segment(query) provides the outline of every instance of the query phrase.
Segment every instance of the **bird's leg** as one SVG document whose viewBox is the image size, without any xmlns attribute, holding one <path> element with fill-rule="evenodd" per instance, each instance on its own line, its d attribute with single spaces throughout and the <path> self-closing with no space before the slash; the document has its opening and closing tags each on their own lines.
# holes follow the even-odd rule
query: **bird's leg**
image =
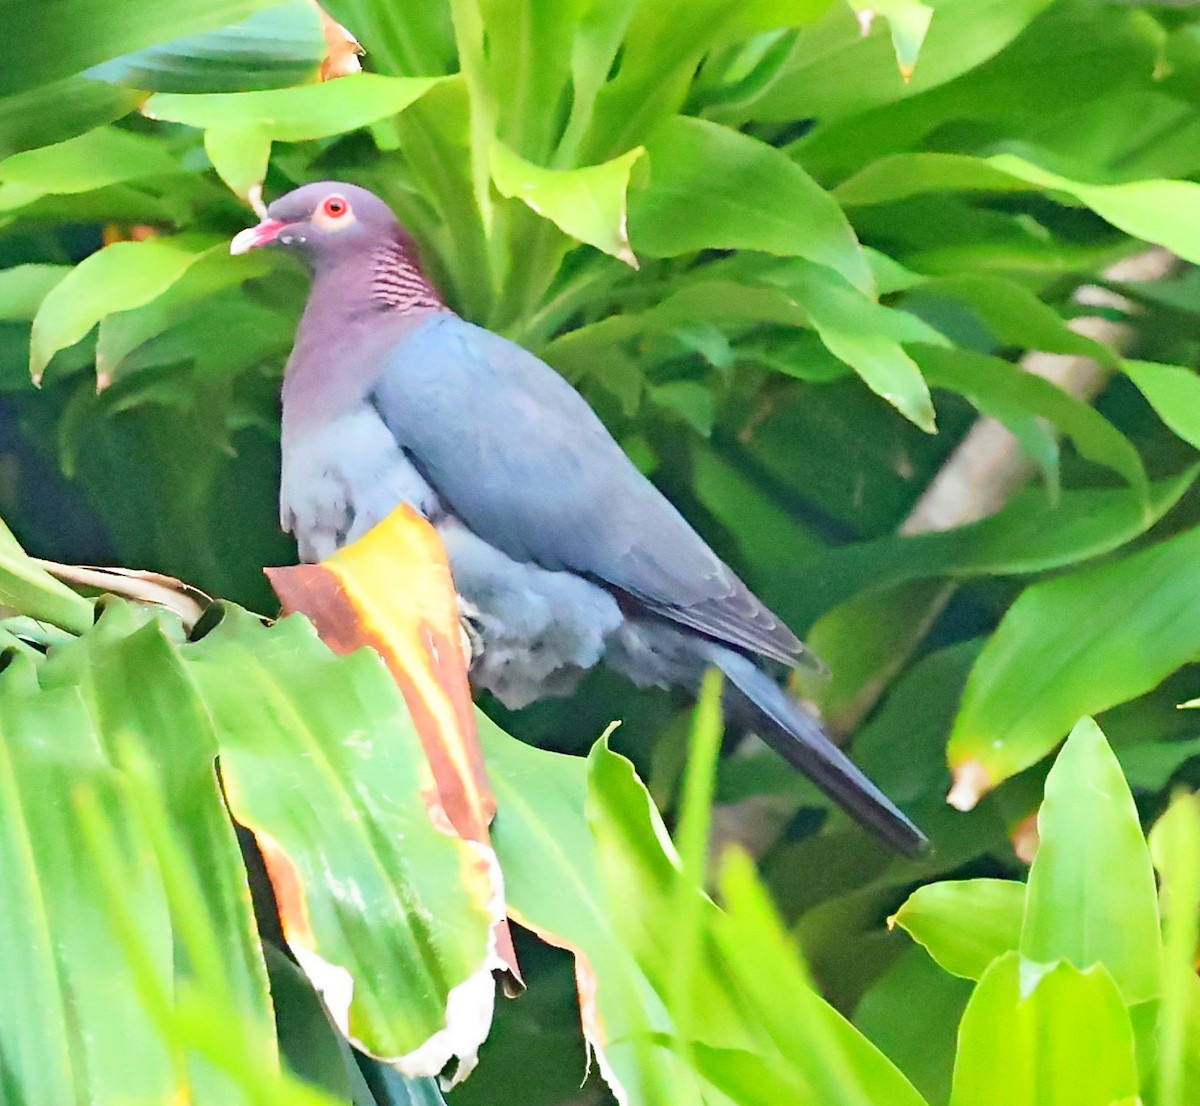
<svg viewBox="0 0 1200 1106">
<path fill-rule="evenodd" d="M 469 671 L 473 670 L 477 661 L 483 656 L 484 642 L 482 626 L 482 614 L 475 606 L 458 594 L 457 599 L 460 631 L 464 653 Z"/>
</svg>

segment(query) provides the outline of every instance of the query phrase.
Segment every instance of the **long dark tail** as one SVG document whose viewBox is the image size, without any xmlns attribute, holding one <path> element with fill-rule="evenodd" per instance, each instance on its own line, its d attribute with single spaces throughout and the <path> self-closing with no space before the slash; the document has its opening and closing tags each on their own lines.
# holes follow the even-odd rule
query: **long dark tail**
<svg viewBox="0 0 1200 1106">
<path fill-rule="evenodd" d="M 764 740 L 790 763 L 805 774 L 855 819 L 890 845 L 911 856 L 929 843 L 925 835 L 829 738 L 818 723 L 773 680 L 745 656 L 720 647 L 709 650 L 709 660 L 724 673 L 731 687 L 751 709 L 756 730 Z"/>
</svg>

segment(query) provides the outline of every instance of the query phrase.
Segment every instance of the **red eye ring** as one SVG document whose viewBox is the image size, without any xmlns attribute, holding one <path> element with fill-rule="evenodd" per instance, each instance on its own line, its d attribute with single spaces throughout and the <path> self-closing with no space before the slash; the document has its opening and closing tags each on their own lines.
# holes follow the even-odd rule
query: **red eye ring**
<svg viewBox="0 0 1200 1106">
<path fill-rule="evenodd" d="M 326 197 L 322 205 L 322 210 L 325 215 L 331 218 L 340 218 L 349 212 L 349 205 L 343 197 L 336 195 Z"/>
</svg>

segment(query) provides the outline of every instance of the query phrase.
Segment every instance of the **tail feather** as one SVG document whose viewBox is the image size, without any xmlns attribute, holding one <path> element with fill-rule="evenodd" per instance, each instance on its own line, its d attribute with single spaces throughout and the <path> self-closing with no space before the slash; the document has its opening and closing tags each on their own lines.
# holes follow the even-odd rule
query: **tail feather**
<svg viewBox="0 0 1200 1106">
<path fill-rule="evenodd" d="M 818 723 L 777 684 L 751 661 L 740 654 L 719 647 L 711 650 L 709 660 L 723 672 L 732 687 L 753 710 L 758 734 L 790 763 L 814 781 L 820 789 L 860 823 L 890 845 L 911 856 L 928 844 L 926 836 L 830 739 Z"/>
</svg>

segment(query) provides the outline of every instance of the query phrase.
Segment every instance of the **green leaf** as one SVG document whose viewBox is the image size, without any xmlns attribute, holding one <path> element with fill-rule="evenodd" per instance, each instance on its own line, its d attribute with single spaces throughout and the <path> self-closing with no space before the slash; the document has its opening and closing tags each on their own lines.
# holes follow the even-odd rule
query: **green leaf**
<svg viewBox="0 0 1200 1106">
<path fill-rule="evenodd" d="M 126 181 L 183 174 L 183 168 L 164 148 L 160 141 L 113 127 L 102 127 L 57 144 L 17 154 L 0 162 L 0 181 L 9 187 L 20 186 L 27 191 L 26 203 L 51 194 L 70 194 L 90 191 Z"/>
<path fill-rule="evenodd" d="M 880 26 L 864 38 L 858 20 L 847 9 L 836 6 L 827 18 L 799 39 L 784 70 L 744 108 L 739 106 L 738 115 L 772 123 L 812 117 L 824 125 L 936 88 L 981 65 L 1008 45 L 1049 4 L 1051 0 L 952 0 L 938 4 L 921 47 L 920 60 L 907 83 L 897 68 L 894 39 Z M 869 5 L 884 14 L 897 4 Z"/>
<path fill-rule="evenodd" d="M 1165 424 L 1183 440 L 1200 450 L 1200 378 L 1193 369 L 1144 361 L 1124 361 L 1121 366 Z"/>
<path fill-rule="evenodd" d="M 942 336 L 914 316 L 873 302 L 829 271 L 803 263 L 791 263 L 784 278 L 780 278 L 799 301 L 825 346 L 837 357 L 852 367 L 869 387 L 927 433 L 935 432 L 935 415 L 928 387 L 916 362 L 903 348 L 902 342 L 943 342 Z"/>
<path fill-rule="evenodd" d="M 841 205 L 853 207 L 887 203 L 930 192 L 954 191 L 1023 192 L 1037 190 L 1032 182 L 1006 172 L 989 160 L 961 154 L 923 152 L 898 154 L 875 159 L 838 186 L 833 194 Z"/>
<path fill-rule="evenodd" d="M 11 613 L 24 615 L 47 622 L 73 633 L 80 633 L 92 624 L 93 616 L 92 604 L 55 579 L 28 556 L 4 523 L 0 521 L 0 604 Z"/>
<path fill-rule="evenodd" d="M 1151 855 L 1163 883 L 1160 894 L 1164 926 L 1163 965 L 1158 1027 L 1157 1102 L 1164 1106 L 1186 1106 L 1200 1091 L 1200 982 L 1194 973 L 1200 918 L 1200 806 L 1195 795 L 1178 794 L 1151 831 L 1149 839 Z"/>
<path fill-rule="evenodd" d="M 840 202 L 849 205 L 878 204 L 932 191 L 1020 191 L 1039 190 L 1067 195 L 1131 236 L 1162 245 L 1190 262 L 1200 261 L 1200 190 L 1200 184 L 1179 180 L 1139 180 L 1116 184 L 1085 184 L 1052 172 L 1022 158 L 1003 153 L 982 159 L 962 154 L 922 153 L 897 155 L 877 161 L 837 188 L 835 195 Z"/>
<path fill-rule="evenodd" d="M 7 1097 L 19 1102 L 162 1101 L 185 1093 L 172 1051 L 130 984 L 132 969 L 121 945 L 119 925 L 109 908 L 80 824 L 79 803 L 65 800 L 85 794 L 91 798 L 132 869 L 122 891 L 148 954 L 147 970 L 168 984 L 173 974 L 170 921 L 157 863 L 123 779 L 105 757 L 95 726 L 78 693 L 71 689 L 39 691 L 31 664 L 17 661 L 0 678 L 0 811 L 0 887 L 10 915 L 0 931 L 0 959 L 8 984 L 30 999 L 27 1003 L 0 1003 L 0 1043 L 5 1057 Z"/>
<path fill-rule="evenodd" d="M 79 77 L 72 77 L 13 95 L 0 97 L 0 158 L 5 158 L 23 151 L 68 140 L 95 127 L 110 123 L 132 111 L 145 99 L 146 94 Z"/>
<path fill-rule="evenodd" d="M 1117 368 L 1121 362 L 1111 348 L 1071 329 L 1057 312 L 1016 281 L 994 274 L 963 273 L 929 280 L 920 285 L 917 298 L 929 294 L 945 296 L 969 307 L 985 324 L 1000 344 L 1054 353 L 1071 354 L 1089 357 L 1108 367 Z"/>
<path fill-rule="evenodd" d="M 1090 718 L 1079 721 L 1059 754 L 1045 784 L 1045 798 L 1038 815 L 1039 846 L 1030 874 L 1020 949 L 1023 958 L 1042 963 L 1065 960 L 1083 970 L 1102 963 L 1119 988 L 1126 1003 L 1132 1005 L 1158 996 L 1161 947 L 1154 875 L 1133 799 L 1116 759 L 1097 725 Z"/>
<path fill-rule="evenodd" d="M 140 347 L 181 321 L 202 301 L 222 290 L 262 275 L 270 269 L 271 261 L 259 251 L 238 257 L 231 256 L 225 244 L 219 244 L 205 251 L 160 295 L 139 307 L 105 315 L 100 321 L 95 358 L 98 386 L 104 388 L 121 376 L 125 360 Z M 225 337 L 213 339 L 218 345 Z"/>
<path fill-rule="evenodd" d="M 749 136 L 702 120 L 679 116 L 660 124 L 646 143 L 650 164 L 649 187 L 630 196 L 630 238 L 639 253 L 655 257 L 669 257 L 711 248 L 760 250 L 777 255 L 801 257 L 834 270 L 862 293 L 873 294 L 871 269 L 850 225 L 835 201 L 783 153 Z"/>
<path fill-rule="evenodd" d="M 90 255 L 50 291 L 42 303 L 33 322 L 30 346 L 30 371 L 35 383 L 39 381 L 54 354 L 80 340 L 105 316 L 139 307 L 152 301 L 169 289 L 212 245 L 211 240 L 186 235 L 172 238 L 153 238 L 138 242 L 118 242 Z"/>
<path fill-rule="evenodd" d="M 272 141 L 303 142 L 341 134 L 398 114 L 443 80 L 438 78 L 389 77 L 364 72 L 317 84 L 294 88 L 240 93 L 197 95 L 158 94 L 149 98 L 142 111 L 151 118 L 186 124 L 197 128 L 261 127 Z"/>
<path fill-rule="evenodd" d="M 281 924 L 293 953 L 319 990 L 340 1030 L 408 1075 L 436 1075 L 454 1056 L 460 1058 L 464 1076 L 490 1023 L 493 998 L 491 933 L 494 922 L 490 873 L 474 844 L 442 832 L 433 822 L 423 797 L 429 769 L 401 693 L 378 655 L 368 650 L 338 659 L 318 640 L 307 621 L 295 615 L 267 628 L 245 613 L 230 609 L 219 626 L 185 651 L 192 675 L 216 725 L 225 788 L 237 820 L 256 835 L 282 912 Z M 332 828 L 313 837 L 317 822 Z"/>
<path fill-rule="evenodd" d="M 931 385 L 952 389 L 973 402 L 1010 404 L 1049 420 L 1063 433 L 1070 436 L 1081 456 L 1116 471 L 1133 487 L 1145 491 L 1146 475 L 1142 460 L 1132 443 L 1095 409 L 1071 396 L 1049 380 L 1027 373 L 1011 362 L 966 350 L 923 347 L 915 352 L 919 363 Z"/>
<path fill-rule="evenodd" d="M 254 187 L 261 185 L 266 175 L 272 144 L 268 129 L 260 124 L 235 125 L 213 126 L 205 130 L 204 139 L 205 150 L 217 174 L 234 193 L 249 203 Z"/>
<path fill-rule="evenodd" d="M 808 1087 L 811 1106 L 872 1106 L 884 1102 L 898 1106 L 924 1106 L 924 1100 L 894 1065 L 812 988 L 795 950 L 747 856 L 731 850 L 719 881 L 726 912 L 717 923 L 717 943 L 727 962 L 725 978 L 736 987 L 740 1001 L 753 1011 L 777 1048 Z"/>
<path fill-rule="evenodd" d="M 157 826 L 146 835 L 157 849 L 168 850 L 182 861 L 180 873 L 173 875 L 165 862 L 163 872 L 178 943 L 189 950 L 185 968 L 177 969 L 179 976 L 216 984 L 229 1009 L 235 1012 L 254 1049 L 269 1065 L 277 1053 L 265 970 L 261 957 L 239 845 L 225 808 L 215 766 L 217 742 L 211 717 L 197 694 L 167 629 L 148 611 L 109 601 L 96 625 L 76 641 L 56 649 L 38 671 L 42 688 L 76 689 L 87 705 L 108 758 L 120 771 L 140 781 L 145 793 L 143 817 Z"/>
<path fill-rule="evenodd" d="M 277 88 L 316 81 L 328 50 L 317 5 L 307 0 L 271 0 L 270 6 L 237 23 L 211 31 L 155 45 L 113 59 L 89 69 L 83 76 L 149 92 L 212 93 Z"/>
<path fill-rule="evenodd" d="M 73 75 L 101 62 L 174 39 L 216 30 L 241 20 L 279 0 L 212 0 L 199 6 L 186 0 L 170 0 L 137 10 L 135 18 L 114 18 L 111 6 L 89 0 L 66 0 L 53 4 L 30 4 L 20 0 L 0 0 L 0 26 L 20 27 L 20 49 L 14 51 L 0 78 L 0 96 Z"/>
<path fill-rule="evenodd" d="M 1200 556 L 1200 528 L 1195 528 L 1127 557 L 1036 584 L 1025 590 L 1005 615 L 971 672 L 946 752 L 957 773 L 970 772 L 988 788 L 1042 758 L 1082 715 L 1097 713 L 1149 691 L 1174 670 L 1200 656 L 1200 608 L 1195 589 L 1195 567 Z"/>
<path fill-rule="evenodd" d="M 639 906 L 629 898 L 611 902 L 605 892 L 596 845 L 583 816 L 588 789 L 588 767 L 582 760 L 537 750 L 508 737 L 484 716 L 478 715 L 481 738 L 500 815 L 492 828 L 493 840 L 504 874 L 510 917 L 551 943 L 576 955 L 576 979 L 586 997 L 581 1008 L 584 1036 L 595 1051 L 606 1083 L 623 1087 L 631 1102 L 699 1103 L 694 1078 L 678 1058 L 655 1042 L 656 1033 L 672 1033 L 672 1019 L 635 956 L 636 950 L 621 937 Z M 658 888 L 661 902 L 675 881 L 658 841 L 638 843 L 670 878 Z M 650 800 L 643 794 L 638 801 L 642 814 Z"/>
<path fill-rule="evenodd" d="M 868 3 L 861 0 L 851 0 L 851 5 L 859 16 L 860 23 L 867 27 L 872 17 L 882 15 L 887 19 L 898 66 L 901 75 L 906 81 L 911 79 L 922 44 L 928 31 L 933 14 L 933 8 L 919 0 L 872 0 Z"/>
<path fill-rule="evenodd" d="M 980 979 L 994 960 L 1018 948 L 1025 905 L 1026 885 L 1015 881 L 995 879 L 973 879 L 937 882 L 914 891 L 890 921 L 900 926 L 925 948 L 938 964 L 948 972 L 969 979 Z"/>
<path fill-rule="evenodd" d="M 27 264 L 0 270 L 0 321 L 31 321 L 35 316 L 38 308 L 47 295 L 71 270 L 71 266 L 40 264 Z"/>
<path fill-rule="evenodd" d="M 1010 953 L 991 966 L 976 988 L 963 1017 L 950 1106 L 1107 1106 L 1136 1094 L 1138 1085 L 1132 1025 L 1114 981 L 1101 967 L 1082 972 L 1069 964 L 1026 967 L 1017 953 Z M 1029 971 L 1033 981 L 1026 985 L 1024 972 Z"/>
<path fill-rule="evenodd" d="M 537 213 L 555 224 L 566 233 L 637 268 L 637 260 L 630 247 L 626 224 L 626 194 L 634 164 L 645 151 L 638 147 L 603 164 L 568 170 L 545 169 L 521 158 L 497 140 L 492 144 L 490 165 L 493 183 L 503 196 L 519 199 Z"/>
<path fill-rule="evenodd" d="M 872 986 L 855 1008 L 854 1023 L 898 1066 L 930 1103 L 945 1104 L 949 1098 L 959 1022 L 974 987 L 968 981 L 946 974 L 921 948 L 913 946 L 897 959 Z M 920 996 L 920 1002 L 912 1001 L 915 994 Z"/>
<path fill-rule="evenodd" d="M 890 536 L 816 552 L 804 568 L 811 584 L 804 608 L 823 613 L 857 596 L 911 580 L 945 576 L 961 578 L 991 575 L 1031 574 L 1070 565 L 1113 551 L 1145 532 L 1173 508 L 1194 483 L 1200 468 L 1192 467 L 1177 476 L 1151 485 L 1148 502 L 1136 488 L 1068 490 L 1054 499 L 1044 490 L 1035 488 L 1021 492 L 1001 510 L 986 519 L 951 530 L 914 535 Z"/>
</svg>

